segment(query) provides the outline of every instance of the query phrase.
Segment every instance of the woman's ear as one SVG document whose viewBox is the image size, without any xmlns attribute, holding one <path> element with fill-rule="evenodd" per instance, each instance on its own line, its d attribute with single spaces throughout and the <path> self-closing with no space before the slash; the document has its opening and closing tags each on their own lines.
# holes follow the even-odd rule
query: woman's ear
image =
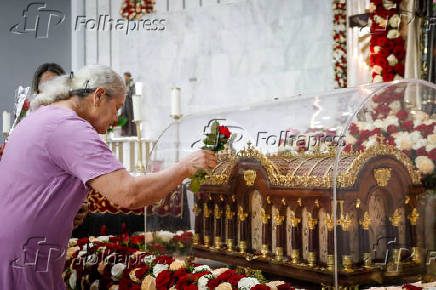
<svg viewBox="0 0 436 290">
<path fill-rule="evenodd" d="M 93 97 L 93 101 L 95 106 L 99 106 L 101 104 L 103 96 L 104 96 L 106 91 L 105 88 L 97 88 L 94 92 Z"/>
</svg>

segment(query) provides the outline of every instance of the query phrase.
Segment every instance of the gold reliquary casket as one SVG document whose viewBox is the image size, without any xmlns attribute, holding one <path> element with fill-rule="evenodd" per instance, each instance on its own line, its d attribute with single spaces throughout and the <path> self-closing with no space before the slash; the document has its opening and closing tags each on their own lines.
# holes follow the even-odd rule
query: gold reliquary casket
<svg viewBox="0 0 436 290">
<path fill-rule="evenodd" d="M 336 154 L 332 152 L 326 153 L 264 155 L 250 145 L 236 154 L 229 152 L 219 155 L 219 162 L 195 196 L 194 212 L 195 220 L 194 255 L 221 261 L 233 265 L 253 268 L 297 279 L 332 285 L 335 262 L 334 230 L 336 221 L 337 253 L 337 265 L 339 272 L 339 283 L 345 285 L 358 285 L 387 281 L 393 277 L 412 278 L 425 274 L 426 270 L 418 245 L 422 238 L 423 225 L 420 221 L 416 198 L 424 191 L 420 183 L 420 176 L 407 156 L 395 147 L 377 143 L 361 153 L 342 154 L 339 160 L 337 176 L 336 217 L 335 222 L 332 189 Z"/>
<path fill-rule="evenodd" d="M 194 255 L 219 261 L 232 265 L 257 269 L 295 281 L 299 280 L 311 282 L 327 287 L 384 284 L 399 284 L 421 280 L 436 280 L 436 198 L 434 181 L 436 176 L 436 85 L 416 80 L 406 80 L 390 83 L 375 84 L 325 93 L 287 98 L 184 116 L 172 124 L 161 134 L 151 155 L 151 166 L 170 167 L 207 143 L 215 121 L 228 128 L 232 135 L 224 150 L 217 152 L 219 162 L 215 168 L 202 171 L 208 174 L 201 184 L 187 180 L 196 194 L 187 193 L 194 233 Z"/>
</svg>

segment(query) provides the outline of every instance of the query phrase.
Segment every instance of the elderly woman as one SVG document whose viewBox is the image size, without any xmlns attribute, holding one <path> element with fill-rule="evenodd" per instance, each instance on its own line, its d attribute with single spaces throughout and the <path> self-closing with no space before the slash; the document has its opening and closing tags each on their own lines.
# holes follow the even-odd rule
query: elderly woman
<svg viewBox="0 0 436 290">
<path fill-rule="evenodd" d="M 88 187 L 94 188 L 109 200 L 124 208 L 139 208 L 159 200 L 199 168 L 213 168 L 216 164 L 216 157 L 212 152 L 196 151 L 173 166 L 157 173 L 136 177 L 131 176 L 115 158 L 98 134 L 104 134 L 110 125 L 117 121 L 117 111 L 123 105 L 125 98 L 125 87 L 121 77 L 108 67 L 98 65 L 85 67 L 72 78 L 62 76 L 46 82 L 42 86 L 43 93 L 33 100 L 31 105 L 35 110 L 30 116 L 22 121 L 11 135 L 0 166 L 0 289 L 65 289 L 62 274 L 65 261 L 65 252 L 72 228 L 72 222 L 88 191 Z"/>
</svg>

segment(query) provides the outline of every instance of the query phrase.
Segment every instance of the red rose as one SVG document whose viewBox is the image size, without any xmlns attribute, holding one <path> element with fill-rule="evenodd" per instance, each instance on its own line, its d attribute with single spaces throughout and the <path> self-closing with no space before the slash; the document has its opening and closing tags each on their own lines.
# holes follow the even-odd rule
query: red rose
<svg viewBox="0 0 436 290">
<path fill-rule="evenodd" d="M 398 60 L 402 60 L 405 56 L 405 53 L 404 44 L 402 45 L 398 45 L 393 48 L 393 53 Z"/>
<path fill-rule="evenodd" d="M 267 290 L 271 289 L 271 288 L 265 285 L 261 284 L 258 284 L 254 286 L 250 289 L 253 290 Z"/>
<path fill-rule="evenodd" d="M 135 271 L 135 274 L 136 278 L 137 278 L 142 281 L 145 277 L 149 269 L 148 265 L 143 267 Z"/>
<path fill-rule="evenodd" d="M 396 115 L 397 116 L 399 120 L 403 121 L 404 120 L 408 117 L 408 112 L 404 110 L 400 110 Z"/>
<path fill-rule="evenodd" d="M 174 277 L 176 278 L 179 278 L 186 275 L 186 273 L 187 275 L 186 268 L 182 268 L 178 270 L 177 269 L 174 273 Z"/>
<path fill-rule="evenodd" d="M 383 72 L 383 80 L 384 82 L 388 82 L 393 81 L 394 77 L 394 74 L 391 72 Z"/>
<path fill-rule="evenodd" d="M 393 136 L 389 136 L 386 140 L 385 138 L 385 144 L 393 146 L 397 145 L 395 143 L 395 140 Z"/>
<path fill-rule="evenodd" d="M 390 134 L 392 134 L 398 132 L 398 128 L 394 125 L 389 125 L 387 128 L 387 132 Z"/>
<path fill-rule="evenodd" d="M 181 236 L 181 241 L 184 243 L 188 243 L 192 241 L 193 236 L 192 232 L 184 232 Z"/>
<path fill-rule="evenodd" d="M 410 157 L 411 154 L 409 150 L 402 150 L 402 152 L 406 155 Z"/>
<path fill-rule="evenodd" d="M 233 275 L 233 276 L 229 278 L 227 282 L 228 282 L 233 286 L 231 287 L 236 287 L 237 289 L 238 285 L 239 280 L 240 280 L 246 276 L 242 275 Z"/>
<path fill-rule="evenodd" d="M 210 280 L 209 280 L 206 286 L 210 289 L 215 289 L 219 285 L 221 284 L 221 280 L 217 279 L 212 279 Z"/>
<path fill-rule="evenodd" d="M 375 110 L 376 113 L 384 117 L 386 117 L 389 113 L 391 110 L 392 109 L 388 106 L 383 104 L 381 104 L 377 106 Z"/>
<path fill-rule="evenodd" d="M 28 111 L 30 107 L 30 100 L 26 99 L 25 100 L 23 104 L 22 111 Z"/>
<path fill-rule="evenodd" d="M 144 243 L 145 239 L 146 238 L 142 235 L 137 235 L 139 236 L 135 236 L 131 238 L 131 243 L 139 245 L 137 244 L 141 244 Z"/>
<path fill-rule="evenodd" d="M 427 154 L 425 147 L 424 146 L 422 147 L 417 150 L 416 151 L 416 156 L 426 156 Z"/>
<path fill-rule="evenodd" d="M 406 130 L 410 130 L 409 131 L 413 129 L 413 121 L 411 120 L 407 121 L 402 123 L 402 127 Z"/>
<path fill-rule="evenodd" d="M 156 264 L 165 264 L 169 265 L 175 260 L 172 257 L 164 255 L 160 256 L 154 259 L 152 262 Z"/>
<path fill-rule="evenodd" d="M 401 76 L 404 76 L 404 69 L 405 71 L 404 64 L 402 63 L 398 63 L 398 64 L 394 66 L 394 70 Z"/>
<path fill-rule="evenodd" d="M 295 288 L 291 287 L 291 283 L 287 283 L 277 286 L 277 289 L 280 290 L 290 290 Z"/>
<path fill-rule="evenodd" d="M 428 154 L 428 158 L 429 158 L 434 161 L 436 161 L 436 148 L 432 149 Z"/>
<path fill-rule="evenodd" d="M 231 134 L 231 133 L 227 127 L 223 126 L 219 126 L 219 133 L 225 136 L 225 138 L 229 138 Z"/>
<path fill-rule="evenodd" d="M 430 125 L 428 125 L 422 124 L 416 127 L 415 126 L 415 130 L 420 131 L 423 135 L 425 138 L 428 134 L 432 134 L 432 133 L 434 129 L 434 123 Z"/>
<path fill-rule="evenodd" d="M 169 270 L 162 270 L 156 278 L 156 289 L 159 290 L 165 290 L 169 289 L 172 285 L 172 272 Z"/>
<path fill-rule="evenodd" d="M 355 135 L 359 133 L 359 129 L 357 125 L 355 123 L 351 123 L 350 128 L 349 126 L 349 130 L 350 134 Z"/>
</svg>

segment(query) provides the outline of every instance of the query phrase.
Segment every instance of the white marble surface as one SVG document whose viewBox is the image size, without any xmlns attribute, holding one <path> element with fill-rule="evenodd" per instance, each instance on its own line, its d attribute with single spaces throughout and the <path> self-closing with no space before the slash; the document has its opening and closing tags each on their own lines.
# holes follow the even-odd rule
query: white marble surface
<svg viewBox="0 0 436 290">
<path fill-rule="evenodd" d="M 241 105 L 257 101 L 287 97 L 301 93 L 309 93 L 323 91 L 333 88 L 333 74 L 331 58 L 332 43 L 331 28 L 332 19 L 330 1 L 316 0 L 223 0 L 219 3 L 215 0 L 203 0 L 201 6 L 199 0 L 186 0 L 185 10 L 179 7 L 182 0 L 170 0 L 170 11 L 166 11 L 166 0 L 156 6 L 158 11 L 149 18 L 166 18 L 166 29 L 162 31 L 134 31 L 125 36 L 125 32 L 112 32 L 111 60 L 113 68 L 119 72 L 130 71 L 136 80 L 144 83 L 143 119 L 146 138 L 156 138 L 171 121 L 170 115 L 170 88 L 179 86 L 182 90 L 182 110 L 185 114 L 226 106 Z M 96 62 L 96 53 L 89 46 L 95 46 L 94 34 L 88 32 L 86 63 Z M 107 46 L 100 43 L 98 47 L 100 60 L 106 60 Z M 114 13 L 122 1 L 111 0 L 112 17 L 119 17 Z M 87 6 L 87 15 L 93 9 L 93 4 Z"/>
</svg>

